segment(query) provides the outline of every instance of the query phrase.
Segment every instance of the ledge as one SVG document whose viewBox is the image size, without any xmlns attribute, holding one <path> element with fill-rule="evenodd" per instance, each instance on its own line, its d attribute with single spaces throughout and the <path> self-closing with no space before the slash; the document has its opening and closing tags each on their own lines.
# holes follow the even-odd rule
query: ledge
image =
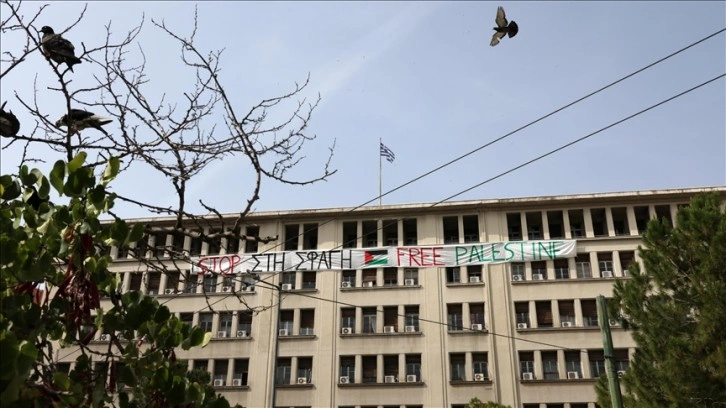
<svg viewBox="0 0 726 408">
<path fill-rule="evenodd" d="M 423 286 L 419 285 L 395 285 L 373 286 L 363 286 L 345 287 L 347 288 L 340 287 L 340 290 L 344 292 L 353 291 L 378 290 L 386 290 L 407 289 L 420 288 Z"/>
<path fill-rule="evenodd" d="M 593 383 L 597 381 L 597 378 L 568 379 L 543 379 L 527 380 L 523 380 L 520 378 L 519 382 L 522 384 L 559 384 L 582 383 Z"/>
<path fill-rule="evenodd" d="M 314 384 L 312 383 L 308 383 L 304 384 L 275 384 L 275 388 L 296 389 L 310 389 L 314 388 Z"/>
<path fill-rule="evenodd" d="M 485 282 L 447 282 L 446 285 L 448 287 L 460 287 L 485 286 Z"/>
<path fill-rule="evenodd" d="M 280 336 L 278 335 L 277 339 L 281 341 L 288 340 L 313 340 L 317 338 L 317 336 L 315 335 L 292 335 Z"/>
<path fill-rule="evenodd" d="M 358 388 L 381 387 L 421 387 L 426 384 L 423 382 L 399 382 L 387 383 L 350 383 L 344 384 L 338 383 L 338 387 L 345 388 Z"/>
<path fill-rule="evenodd" d="M 224 385 L 226 386 L 222 386 L 212 387 L 216 390 L 231 391 L 236 390 L 245 391 L 249 391 L 250 389 L 249 385 L 234 386 L 228 385 Z"/>
<path fill-rule="evenodd" d="M 415 332 L 406 332 L 384 333 L 358 333 L 344 334 L 340 333 L 339 335 L 344 338 L 357 337 L 375 337 L 398 336 L 415 336 L 424 334 L 420 331 Z"/>
<path fill-rule="evenodd" d="M 448 334 L 456 336 L 461 335 L 480 335 L 489 334 L 489 333 L 488 329 L 479 330 L 475 330 L 468 328 L 469 329 L 457 330 L 448 330 Z"/>
<path fill-rule="evenodd" d="M 449 381 L 450 386 L 459 386 L 484 385 L 492 385 L 493 381 L 490 379 L 486 379 L 481 381 L 458 380 L 453 381 Z"/>
</svg>

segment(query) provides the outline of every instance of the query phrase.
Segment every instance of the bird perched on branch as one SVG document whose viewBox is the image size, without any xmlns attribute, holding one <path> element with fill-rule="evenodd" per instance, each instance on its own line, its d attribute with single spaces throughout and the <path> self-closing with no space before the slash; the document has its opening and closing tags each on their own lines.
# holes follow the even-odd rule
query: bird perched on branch
<svg viewBox="0 0 726 408">
<path fill-rule="evenodd" d="M 498 26 L 493 28 L 495 31 L 490 44 L 491 46 L 495 46 L 501 41 L 499 40 L 503 38 L 507 35 L 511 38 L 515 36 L 518 32 L 518 26 L 515 21 L 508 22 L 503 7 L 499 6 L 497 12 L 495 22 Z"/>
<path fill-rule="evenodd" d="M 102 127 L 102 126 L 112 122 L 112 119 L 106 118 L 84 110 L 76 109 L 71 109 L 70 114 L 70 121 L 67 114 L 64 115 L 55 123 L 56 127 L 67 126 L 73 133 L 78 132 L 87 128 L 95 128 L 108 136 L 108 134 Z"/>
<path fill-rule="evenodd" d="M 0 135 L 3 136 L 10 137 L 15 136 L 19 132 L 20 124 L 18 120 L 14 114 L 10 111 L 4 111 L 4 108 L 7 101 L 0 106 Z"/>
<path fill-rule="evenodd" d="M 74 45 L 69 41 L 65 39 L 59 34 L 55 34 L 53 29 L 48 26 L 43 26 L 41 29 L 43 36 L 41 41 L 42 51 L 45 56 L 59 64 L 66 63 L 70 71 L 73 72 L 73 65 L 83 62 L 75 56 Z"/>
</svg>

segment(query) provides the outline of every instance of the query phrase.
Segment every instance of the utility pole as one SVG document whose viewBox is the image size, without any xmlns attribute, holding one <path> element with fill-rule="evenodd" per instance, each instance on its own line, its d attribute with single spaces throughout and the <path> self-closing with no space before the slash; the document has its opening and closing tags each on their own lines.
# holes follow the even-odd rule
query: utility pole
<svg viewBox="0 0 726 408">
<path fill-rule="evenodd" d="M 614 365 L 613 358 L 613 347 L 610 328 L 605 299 L 603 295 L 597 295 L 597 307 L 599 319 L 599 325 L 603 338 L 603 342 L 605 365 L 608 381 L 609 390 L 612 406 L 612 408 L 623 408 L 619 384 Z"/>
</svg>

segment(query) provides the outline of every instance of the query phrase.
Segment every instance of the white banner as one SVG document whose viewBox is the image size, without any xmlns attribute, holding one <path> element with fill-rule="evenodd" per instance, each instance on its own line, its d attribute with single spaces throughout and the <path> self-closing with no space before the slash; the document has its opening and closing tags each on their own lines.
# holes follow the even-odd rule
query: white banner
<svg viewBox="0 0 726 408">
<path fill-rule="evenodd" d="M 251 254 L 236 254 L 207 256 L 192 258 L 192 271 L 198 274 L 209 273 L 228 274 L 281 272 L 286 271 L 311 271 L 328 270 L 332 271 L 358 269 L 397 267 L 427 268 L 537 261 L 576 257 L 576 240 L 551 240 L 549 241 L 518 241 L 468 244 L 394 247 L 382 248 L 271 252 Z"/>
</svg>

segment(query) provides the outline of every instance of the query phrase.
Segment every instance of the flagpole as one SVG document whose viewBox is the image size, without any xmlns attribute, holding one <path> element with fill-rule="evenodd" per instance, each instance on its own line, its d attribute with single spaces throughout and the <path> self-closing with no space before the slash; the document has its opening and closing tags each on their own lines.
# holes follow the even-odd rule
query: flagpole
<svg viewBox="0 0 726 408">
<path fill-rule="evenodd" d="M 383 138 L 378 138 L 378 206 L 383 205 L 383 197 L 381 197 L 381 186 L 383 183 L 383 176 L 381 175 L 383 172 L 383 160 L 381 152 L 381 146 L 383 146 Z"/>
</svg>

